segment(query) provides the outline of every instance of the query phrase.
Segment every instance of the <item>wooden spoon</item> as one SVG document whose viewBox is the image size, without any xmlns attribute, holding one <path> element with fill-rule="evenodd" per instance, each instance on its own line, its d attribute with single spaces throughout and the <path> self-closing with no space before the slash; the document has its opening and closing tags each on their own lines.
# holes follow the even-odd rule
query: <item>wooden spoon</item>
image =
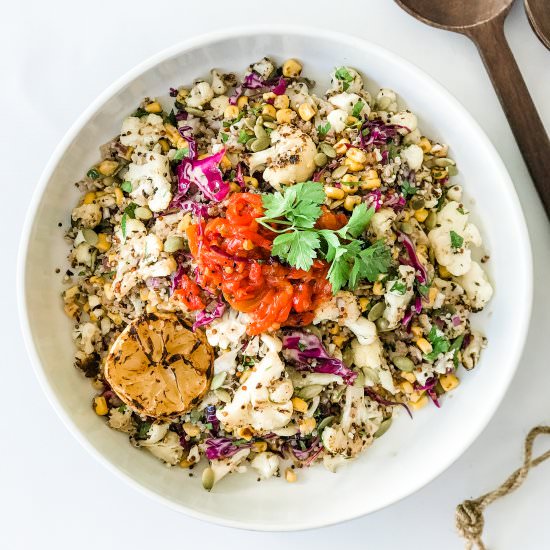
<svg viewBox="0 0 550 550">
<path fill-rule="evenodd" d="M 546 0 L 524 0 L 525 9 L 527 14 L 530 25 L 537 36 L 546 48 L 550 49 L 550 3 Z"/>
<path fill-rule="evenodd" d="M 395 0 L 399 5 L 414 17 L 431 26 L 464 34 L 475 42 L 515 136 L 524 159 L 549 217 L 550 217 L 550 141 L 504 35 L 504 22 L 514 0 L 457 0 L 451 1 L 429 0 Z"/>
</svg>

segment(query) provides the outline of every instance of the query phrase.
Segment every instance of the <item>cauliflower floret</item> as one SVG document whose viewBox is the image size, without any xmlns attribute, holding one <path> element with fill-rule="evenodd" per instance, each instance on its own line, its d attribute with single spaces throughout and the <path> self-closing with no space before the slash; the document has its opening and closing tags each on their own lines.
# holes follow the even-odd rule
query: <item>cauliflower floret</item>
<svg viewBox="0 0 550 550">
<path fill-rule="evenodd" d="M 468 215 L 458 202 L 451 201 L 438 213 L 436 227 L 429 232 L 428 237 L 435 254 L 438 263 L 446 267 L 450 273 L 456 276 L 464 275 L 469 271 L 472 264 L 471 251 L 468 247 L 469 243 L 477 246 L 481 246 L 481 237 L 476 226 L 468 222 Z M 455 243 L 457 238 L 462 240 L 459 245 Z M 454 237 L 454 244 L 452 238 Z"/>
<path fill-rule="evenodd" d="M 380 383 L 384 389 L 393 394 L 396 392 L 391 372 L 384 357 L 382 344 L 379 338 L 375 338 L 373 342 L 369 344 L 362 344 L 357 340 L 353 340 L 351 346 L 351 354 L 353 363 L 365 373 L 365 385 L 370 386 Z"/>
<path fill-rule="evenodd" d="M 132 411 L 129 407 L 125 406 L 124 407 L 114 408 L 110 410 L 108 422 L 110 427 L 119 431 L 133 435 L 135 432 L 135 427 L 132 421 Z"/>
<path fill-rule="evenodd" d="M 263 343 L 268 346 L 269 350 L 259 363 L 255 364 L 255 370 L 235 393 L 233 401 L 217 412 L 217 416 L 224 426 L 234 429 L 240 427 L 251 426 L 255 431 L 262 432 L 281 428 L 289 424 L 293 411 L 293 407 L 290 397 L 292 393 L 292 384 L 289 379 L 281 380 L 285 371 L 284 365 L 279 356 L 282 346 L 281 341 L 275 337 L 264 335 L 262 339 Z M 281 383 L 288 386 L 286 390 L 281 390 Z M 275 402 L 276 398 L 286 399 L 280 402 Z"/>
<path fill-rule="evenodd" d="M 214 474 L 214 485 L 222 479 L 228 474 L 236 470 L 241 462 L 250 454 L 250 449 L 244 448 L 239 451 L 230 457 L 222 459 L 215 459 L 210 461 L 210 466 Z"/>
<path fill-rule="evenodd" d="M 360 100 L 363 104 L 359 115 L 368 116 L 370 113 L 370 108 L 368 104 L 364 101 L 362 97 L 355 93 L 344 92 L 339 94 L 334 95 L 329 98 L 329 102 L 337 108 L 346 111 L 347 114 L 352 114 L 354 108 Z"/>
<path fill-rule="evenodd" d="M 287 368 L 287 371 L 292 382 L 294 388 L 299 389 L 307 386 L 316 385 L 320 385 L 325 386 L 333 383 L 342 384 L 343 380 L 341 376 L 333 374 L 302 371 L 298 371 L 291 368 Z"/>
<path fill-rule="evenodd" d="M 267 479 L 277 474 L 279 467 L 279 457 L 271 452 L 260 452 L 251 462 L 251 466 L 257 471 L 261 478 Z"/>
<path fill-rule="evenodd" d="M 408 305 L 414 293 L 413 289 L 413 285 L 415 277 L 415 269 L 409 266 L 401 265 L 399 268 L 399 277 L 396 279 L 388 280 L 386 284 L 386 291 L 384 297 L 386 305 L 383 316 L 388 322 L 388 329 L 394 329 L 404 316 Z"/>
<path fill-rule="evenodd" d="M 397 109 L 397 98 L 396 94 L 393 90 L 386 88 L 382 88 L 378 93 L 376 97 L 376 106 L 378 110 L 382 111 L 395 112 Z"/>
<path fill-rule="evenodd" d="M 213 320 L 206 329 L 206 336 L 208 341 L 211 346 L 218 347 L 222 349 L 235 349 L 240 347 L 240 339 L 246 333 L 247 319 L 246 315 L 240 314 L 232 309 L 228 309 L 220 318 Z"/>
<path fill-rule="evenodd" d="M 219 117 L 223 115 L 226 109 L 229 105 L 229 100 L 228 96 L 222 95 L 216 97 L 211 100 L 210 105 L 214 117 Z"/>
<path fill-rule="evenodd" d="M 162 440 L 154 444 L 145 447 L 146 449 L 157 458 L 163 461 L 167 464 L 172 465 L 178 464 L 182 459 L 184 451 L 180 443 L 179 436 L 174 432 L 169 431 Z"/>
<path fill-rule="evenodd" d="M 370 401 L 366 405 L 363 387 L 349 385 L 346 389 L 345 402 L 339 424 L 325 428 L 322 434 L 323 444 L 327 451 L 333 454 L 339 454 L 351 458 L 356 456 L 366 447 L 372 443 L 374 434 L 382 421 L 382 414 L 376 402 Z"/>
<path fill-rule="evenodd" d="M 227 372 L 234 373 L 236 369 L 237 365 L 237 356 L 239 352 L 239 348 L 234 350 L 231 350 L 221 354 L 222 355 L 218 355 L 214 361 L 214 374 L 218 374 L 222 372 Z"/>
<path fill-rule="evenodd" d="M 224 94 L 227 90 L 227 87 L 219 71 L 214 68 L 211 72 L 212 79 L 211 86 L 214 93 L 218 95 Z"/>
<path fill-rule="evenodd" d="M 275 188 L 279 189 L 281 184 L 290 184 L 309 180 L 316 168 L 314 160 L 317 150 L 311 137 L 296 127 L 289 124 L 283 124 L 271 133 L 272 147 L 262 151 L 249 155 L 248 162 L 251 173 L 255 171 L 261 166 L 266 166 L 262 177 Z"/>
<path fill-rule="evenodd" d="M 135 442 L 140 446 L 145 446 L 143 447 L 154 445 L 160 441 L 165 437 L 168 432 L 169 427 L 169 423 L 165 423 L 155 422 L 149 428 L 145 435 L 145 439 Z"/>
<path fill-rule="evenodd" d="M 491 298 L 493 293 L 493 289 L 487 278 L 486 274 L 480 265 L 476 262 L 472 261 L 469 271 L 456 279 L 466 293 L 467 299 L 467 303 L 474 309 L 481 309 L 488 303 Z"/>
<path fill-rule="evenodd" d="M 327 119 L 335 133 L 340 133 L 346 128 L 346 124 L 348 115 L 347 111 L 340 109 L 335 109 L 327 114 Z"/>
<path fill-rule="evenodd" d="M 462 362 L 464 367 L 468 370 L 470 370 L 474 368 L 478 361 L 480 356 L 481 350 L 486 345 L 486 340 L 480 333 L 476 331 L 472 331 L 469 343 L 462 352 Z"/>
<path fill-rule="evenodd" d="M 97 325 L 87 322 L 77 326 L 73 332 L 73 338 L 78 344 L 79 348 L 83 351 L 85 355 L 91 355 L 95 350 L 95 344 L 101 340 L 101 332 Z"/>
<path fill-rule="evenodd" d="M 363 80 L 360 74 L 355 69 L 345 66 L 339 68 L 333 73 L 331 75 L 331 88 L 333 91 L 354 93 L 359 93 L 363 87 Z"/>
<path fill-rule="evenodd" d="M 455 304 L 460 301 L 464 293 L 464 289 L 457 283 L 453 281 L 448 281 L 437 277 L 433 279 L 434 286 L 438 291 L 432 304 L 425 303 L 424 308 L 440 309 L 445 303 L 451 304 Z"/>
<path fill-rule="evenodd" d="M 416 115 L 407 110 L 401 111 L 391 116 L 390 121 L 393 124 L 400 126 L 399 132 L 404 135 L 414 131 L 417 127 L 418 122 Z"/>
<path fill-rule="evenodd" d="M 382 239 L 386 241 L 393 242 L 395 239 L 395 235 L 392 230 L 392 225 L 396 217 L 396 212 L 389 208 L 382 208 L 372 216 L 371 222 L 368 230 L 373 233 L 376 239 Z"/>
<path fill-rule="evenodd" d="M 400 151 L 400 158 L 405 161 L 408 165 L 410 169 L 414 170 L 418 170 L 422 167 L 423 159 L 423 151 L 418 145 L 412 144 Z"/>
<path fill-rule="evenodd" d="M 92 251 L 91 245 L 85 242 L 80 242 L 72 252 L 71 256 L 71 262 L 76 262 L 77 264 L 90 266 L 92 261 L 91 251 Z"/>
<path fill-rule="evenodd" d="M 254 71 L 264 80 L 268 79 L 268 78 L 275 69 L 273 62 L 269 58 L 265 57 L 259 61 L 255 63 L 250 66 L 249 71 Z"/>
<path fill-rule="evenodd" d="M 211 100 L 214 96 L 214 92 L 210 84 L 205 81 L 199 81 L 195 83 L 186 99 L 186 103 L 189 107 L 196 108 L 200 108 Z"/>
<path fill-rule="evenodd" d="M 447 191 L 446 197 L 450 200 L 454 201 L 459 202 L 462 200 L 462 188 L 461 186 L 457 184 L 449 188 Z"/>
<path fill-rule="evenodd" d="M 301 82 L 296 82 L 287 87 L 286 94 L 289 98 L 290 102 L 290 107 L 295 110 L 297 110 L 301 104 L 306 103 L 312 104 L 312 99 L 309 94 L 309 90 L 306 84 Z"/>
<path fill-rule="evenodd" d="M 100 206 L 94 202 L 90 204 L 83 204 L 73 209 L 72 214 L 72 219 L 77 223 L 80 219 L 80 224 L 85 228 L 94 228 L 101 222 L 102 218 L 102 210 Z"/>
<path fill-rule="evenodd" d="M 323 321 L 340 321 L 343 323 L 347 321 L 354 322 L 360 317 L 360 310 L 355 297 L 352 292 L 340 290 L 331 299 L 321 304 L 315 311 L 315 316 L 313 320 L 313 324 L 317 324 Z"/>
<path fill-rule="evenodd" d="M 127 117 L 123 122 L 120 137 L 120 142 L 124 145 L 130 147 L 142 147 L 149 148 L 156 144 L 161 137 L 165 135 L 165 130 L 162 117 L 156 114 L 150 114 L 143 118 L 133 117 Z"/>
</svg>

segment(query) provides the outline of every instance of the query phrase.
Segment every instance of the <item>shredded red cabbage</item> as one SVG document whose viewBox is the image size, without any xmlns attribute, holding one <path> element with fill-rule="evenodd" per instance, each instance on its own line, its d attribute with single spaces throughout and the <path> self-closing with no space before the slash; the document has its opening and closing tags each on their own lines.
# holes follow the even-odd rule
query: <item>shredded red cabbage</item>
<svg viewBox="0 0 550 550">
<path fill-rule="evenodd" d="M 397 136 L 399 135 L 398 130 L 401 126 L 393 124 L 388 124 L 379 118 L 372 120 L 366 120 L 362 126 L 359 134 L 361 146 L 365 148 L 370 145 L 380 146 L 386 144 Z"/>
<path fill-rule="evenodd" d="M 186 157 L 193 161 L 196 157 L 197 151 L 197 146 L 196 141 L 193 135 L 193 128 L 190 126 L 185 125 L 185 126 L 178 127 L 178 132 L 187 142 L 188 147 L 189 151 Z"/>
<path fill-rule="evenodd" d="M 388 400 L 382 397 L 369 387 L 365 387 L 364 391 L 366 395 L 375 401 L 385 406 L 402 406 L 410 417 L 412 420 L 412 414 L 409 408 L 405 403 L 394 401 Z"/>
<path fill-rule="evenodd" d="M 213 320 L 222 316 L 225 311 L 226 307 L 220 294 L 216 300 L 207 305 L 207 308 L 201 311 L 197 312 L 195 322 L 193 323 L 192 330 L 195 331 L 199 327 L 204 326 L 210 324 Z"/>
<path fill-rule="evenodd" d="M 347 385 L 352 385 L 358 374 L 348 367 L 340 360 L 329 356 L 319 338 L 312 334 L 295 330 L 284 335 L 283 340 L 283 355 L 287 360 L 291 361 L 298 370 L 307 370 L 312 372 L 336 374 L 342 377 Z"/>
<path fill-rule="evenodd" d="M 245 187 L 245 183 L 243 175 L 242 166 L 240 162 L 239 162 L 237 166 L 235 178 L 235 180 L 239 185 L 242 189 L 246 188 Z"/>
<path fill-rule="evenodd" d="M 427 379 L 425 385 L 421 385 L 418 381 L 414 383 L 414 390 L 421 390 L 425 391 L 432 401 L 436 407 L 440 408 L 440 403 L 439 403 L 437 394 L 435 390 L 435 386 L 437 385 L 437 379 L 435 376 Z"/>
<path fill-rule="evenodd" d="M 403 243 L 407 251 L 409 258 L 410 263 L 402 262 L 415 268 L 416 272 L 416 277 L 420 284 L 425 284 L 427 280 L 427 273 L 425 268 L 420 261 L 416 253 L 415 247 L 412 241 L 409 236 L 404 233 L 399 232 L 398 240 Z"/>
<path fill-rule="evenodd" d="M 206 450 L 205 451 L 206 457 L 210 460 L 212 460 L 231 457 L 243 448 L 249 448 L 253 443 L 242 443 L 239 439 L 239 444 L 235 446 L 236 440 L 231 439 L 224 437 L 220 437 L 218 438 L 210 438 L 205 441 Z"/>
<path fill-rule="evenodd" d="M 271 91 L 277 95 L 281 95 L 285 93 L 286 89 L 286 82 L 284 78 L 280 77 L 277 79 L 263 80 L 256 72 L 252 72 L 245 75 L 242 83 L 236 87 L 228 102 L 233 105 L 237 103 L 238 97 L 242 96 L 246 89 L 259 90 L 257 89 L 264 88 Z"/>
<path fill-rule="evenodd" d="M 216 435 L 219 428 L 220 423 L 216 415 L 216 407 L 213 405 L 209 405 L 205 407 L 205 416 L 206 422 L 211 424 L 212 426 L 211 432 Z"/>
<path fill-rule="evenodd" d="M 319 437 L 317 436 L 312 441 L 307 444 L 301 438 L 293 438 L 288 440 L 283 446 L 290 451 L 298 461 L 302 462 L 306 467 L 312 464 L 318 456 L 324 449 L 323 445 Z"/>
</svg>

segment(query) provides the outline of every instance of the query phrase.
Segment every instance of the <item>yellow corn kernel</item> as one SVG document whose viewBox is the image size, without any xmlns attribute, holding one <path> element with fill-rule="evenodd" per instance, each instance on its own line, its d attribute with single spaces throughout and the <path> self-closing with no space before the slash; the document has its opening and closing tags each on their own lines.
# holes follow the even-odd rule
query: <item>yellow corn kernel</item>
<svg viewBox="0 0 550 550">
<path fill-rule="evenodd" d="M 96 193 L 94 192 L 90 192 L 86 193 L 83 199 L 83 204 L 92 204 L 96 198 Z"/>
<path fill-rule="evenodd" d="M 247 427 L 242 427 L 237 430 L 237 432 L 238 436 L 248 441 L 249 441 L 253 438 L 254 434 L 253 430 L 250 427 L 246 426 Z"/>
<path fill-rule="evenodd" d="M 341 181 L 344 182 L 349 183 L 347 182 L 352 182 L 356 183 L 359 182 L 359 177 L 355 174 L 349 174 L 347 173 L 342 176 Z M 356 188 L 356 186 L 353 187 Z"/>
<path fill-rule="evenodd" d="M 352 195 L 356 194 L 358 190 L 358 186 L 356 185 L 349 185 L 342 183 L 341 188 L 344 192 L 346 194 Z"/>
<path fill-rule="evenodd" d="M 247 104 L 248 106 L 249 99 L 247 96 L 240 96 L 237 101 L 237 106 L 239 110 L 243 109 Z"/>
<path fill-rule="evenodd" d="M 158 310 L 156 306 L 150 303 L 149 302 L 146 306 L 146 313 L 151 314 L 157 314 L 158 312 Z"/>
<path fill-rule="evenodd" d="M 187 147 L 187 142 L 179 133 L 176 127 L 170 124 L 166 123 L 164 126 L 166 135 L 172 144 L 179 149 Z"/>
<path fill-rule="evenodd" d="M 454 374 L 451 373 L 440 376 L 439 380 L 443 389 L 447 392 L 454 390 L 459 384 L 459 380 Z"/>
<path fill-rule="evenodd" d="M 235 183 L 236 182 L 231 182 L 230 184 L 230 188 L 231 192 L 240 192 L 241 189 L 239 184 Z"/>
<path fill-rule="evenodd" d="M 258 453 L 265 452 L 267 449 L 267 443 L 264 441 L 258 441 L 253 443 L 251 447 L 251 451 L 254 452 Z"/>
<path fill-rule="evenodd" d="M 277 97 L 275 93 L 273 92 L 265 92 L 267 93 L 263 93 L 262 97 L 265 102 L 268 102 L 269 100 L 273 100 Z"/>
<path fill-rule="evenodd" d="M 273 106 L 277 109 L 286 109 L 289 107 L 290 103 L 289 97 L 285 94 L 281 94 L 283 95 L 275 96 Z"/>
<path fill-rule="evenodd" d="M 380 281 L 376 281 L 373 285 L 373 287 L 372 291 L 374 295 L 378 295 L 379 296 L 384 294 L 384 288 L 381 282 Z"/>
<path fill-rule="evenodd" d="M 424 395 L 416 401 L 412 402 L 413 401 L 409 402 L 409 407 L 413 409 L 414 410 L 418 410 L 424 407 L 428 404 L 428 396 Z"/>
<path fill-rule="evenodd" d="M 335 324 L 329 328 L 328 331 L 331 335 L 336 335 L 340 333 L 341 332 L 341 328 L 339 325 Z"/>
<path fill-rule="evenodd" d="M 183 468 L 188 468 L 195 463 L 195 460 L 191 461 L 187 459 L 183 459 L 179 464 L 180 467 Z"/>
<path fill-rule="evenodd" d="M 192 214 L 188 213 L 183 216 L 182 220 L 178 223 L 177 229 L 178 233 L 184 234 L 189 226 L 191 222 L 191 215 Z"/>
<path fill-rule="evenodd" d="M 296 482 L 297 480 L 297 476 L 294 470 L 290 468 L 287 468 L 285 471 L 285 478 L 287 482 L 292 483 Z"/>
<path fill-rule="evenodd" d="M 94 398 L 94 409 L 97 415 L 102 416 L 107 415 L 109 411 L 105 397 L 101 396 L 98 396 Z"/>
<path fill-rule="evenodd" d="M 448 153 L 448 147 L 447 145 L 435 144 L 431 149 L 430 153 L 437 157 L 442 158 L 446 157 Z"/>
<path fill-rule="evenodd" d="M 424 338 L 422 337 L 418 339 L 417 338 L 416 343 L 417 347 L 425 354 L 430 354 L 433 350 L 433 348 L 431 344 Z"/>
<path fill-rule="evenodd" d="M 438 289 L 435 287 L 431 287 L 428 293 L 428 295 L 429 305 L 433 305 L 437 296 L 439 293 Z"/>
<path fill-rule="evenodd" d="M 92 284 L 97 285 L 101 285 L 104 283 L 104 279 L 102 277 L 94 275 L 89 278 L 89 282 Z"/>
<path fill-rule="evenodd" d="M 243 241 L 243 249 L 249 251 L 255 248 L 255 246 L 253 242 L 249 239 L 247 239 Z"/>
<path fill-rule="evenodd" d="M 295 78 L 300 75 L 302 70 L 302 64 L 295 59 L 291 58 L 284 62 L 282 68 L 282 72 L 285 77 Z"/>
<path fill-rule="evenodd" d="M 351 126 L 352 125 L 359 121 L 358 120 L 356 117 L 349 115 L 346 120 L 346 124 Z"/>
<path fill-rule="evenodd" d="M 119 166 L 118 162 L 111 160 L 103 160 L 97 167 L 98 172 L 104 176 L 112 176 L 115 172 Z"/>
<path fill-rule="evenodd" d="M 134 147 L 127 147 L 125 151 L 126 152 L 119 152 L 118 155 L 122 158 L 129 161 L 134 151 Z"/>
<path fill-rule="evenodd" d="M 439 264 L 438 271 L 439 269 L 439 274 L 441 278 L 447 279 L 451 278 L 452 274 L 449 271 L 446 266 L 440 265 Z"/>
<path fill-rule="evenodd" d="M 409 211 L 404 211 L 402 215 L 403 215 L 403 221 L 407 222 L 408 221 L 410 220 L 411 214 Z"/>
<path fill-rule="evenodd" d="M 402 392 L 406 394 L 411 394 L 415 391 L 411 382 L 407 380 L 405 380 L 399 384 L 399 387 Z"/>
<path fill-rule="evenodd" d="M 312 417 L 305 417 L 299 424 L 299 429 L 301 434 L 304 435 L 310 434 L 315 428 L 316 426 L 316 422 L 314 418 Z"/>
<path fill-rule="evenodd" d="M 357 205 L 361 203 L 361 197 L 354 195 L 348 195 L 345 200 L 344 203 L 344 208 L 349 211 L 353 211 L 353 210 Z"/>
<path fill-rule="evenodd" d="M 230 105 L 225 108 L 224 113 L 224 118 L 227 119 L 233 119 L 237 117 L 239 113 L 239 108 L 235 105 Z"/>
<path fill-rule="evenodd" d="M 116 326 L 120 326 L 121 325 L 123 320 L 119 314 L 108 312 L 108 316 L 113 322 Z"/>
<path fill-rule="evenodd" d="M 423 136 L 420 140 L 418 144 L 421 148 L 422 150 L 425 154 L 430 152 L 432 148 L 432 146 L 430 142 L 427 138 Z"/>
<path fill-rule="evenodd" d="M 295 410 L 299 412 L 304 413 L 308 410 L 308 406 L 305 400 L 302 399 L 298 397 L 293 397 L 291 401 Z"/>
<path fill-rule="evenodd" d="M 342 156 L 342 155 L 347 154 L 346 153 L 348 149 L 347 144 L 348 146 L 351 142 L 347 139 L 344 138 L 340 140 L 334 145 L 335 152 L 336 150 L 337 155 Z"/>
<path fill-rule="evenodd" d="M 409 396 L 409 402 L 414 403 L 418 401 L 423 397 L 424 393 L 424 391 L 418 391 L 414 390 Z"/>
<path fill-rule="evenodd" d="M 345 194 L 344 190 L 340 188 L 328 186 L 326 187 L 325 188 L 325 193 L 327 197 L 331 199 L 340 200 L 344 198 Z"/>
<path fill-rule="evenodd" d="M 66 304 L 64 307 L 64 310 L 66 314 L 69 318 L 74 318 L 79 308 L 77 304 L 73 302 L 73 303 Z"/>
<path fill-rule="evenodd" d="M 87 302 L 83 305 L 82 309 L 86 312 L 89 312 L 90 308 L 89 303 Z"/>
<path fill-rule="evenodd" d="M 315 115 L 316 112 L 315 107 L 307 103 L 302 103 L 298 108 L 298 113 L 300 116 L 304 121 L 308 121 L 312 119 Z"/>
<path fill-rule="evenodd" d="M 279 110 L 278 110 L 276 114 L 276 119 L 279 124 L 282 124 L 289 123 L 295 118 L 296 114 L 294 111 L 288 108 L 284 108 Z"/>
<path fill-rule="evenodd" d="M 368 179 L 362 182 L 360 186 L 361 190 L 372 190 L 380 187 L 381 185 L 381 180 L 378 178 L 374 178 L 372 179 Z"/>
<path fill-rule="evenodd" d="M 229 170 L 233 167 L 232 166 L 231 162 L 227 155 L 224 155 L 221 160 L 220 162 L 220 166 L 224 172 L 225 171 Z"/>
<path fill-rule="evenodd" d="M 145 287 L 146 288 L 141 288 L 139 292 L 140 298 L 142 301 L 146 301 L 148 299 L 149 293 L 149 289 Z"/>
<path fill-rule="evenodd" d="M 98 240 L 95 246 L 100 252 L 104 252 L 108 251 L 111 247 L 111 243 L 107 240 L 107 235 L 103 233 L 99 233 L 98 236 Z"/>
<path fill-rule="evenodd" d="M 120 206 L 122 203 L 124 199 L 124 196 L 122 191 L 119 187 L 115 187 L 114 191 L 115 197 L 115 201 L 117 206 Z"/>
<path fill-rule="evenodd" d="M 146 105 L 144 109 L 149 113 L 158 113 L 162 112 L 162 107 L 158 101 L 153 101 Z"/>
<path fill-rule="evenodd" d="M 415 211 L 414 216 L 419 222 L 424 222 L 428 216 L 429 214 L 428 210 L 424 208 Z"/>
<path fill-rule="evenodd" d="M 370 302 L 369 298 L 364 296 L 360 298 L 359 299 L 359 305 L 362 312 L 366 311 Z"/>
<path fill-rule="evenodd" d="M 200 433 L 200 428 L 197 426 L 189 422 L 187 422 L 182 425 L 183 429 L 187 435 L 191 437 L 195 437 L 199 435 Z"/>
<path fill-rule="evenodd" d="M 416 379 L 415 375 L 411 372 L 401 372 L 400 375 L 403 378 L 407 381 L 412 384 L 416 381 Z"/>
<path fill-rule="evenodd" d="M 344 165 L 347 166 L 349 171 L 353 172 L 357 172 L 361 171 L 365 168 L 364 164 L 356 162 L 348 157 L 344 160 Z"/>
<path fill-rule="evenodd" d="M 417 254 L 424 256 L 426 256 L 427 252 L 427 246 L 424 244 L 418 244 L 416 248 Z"/>
<path fill-rule="evenodd" d="M 159 139 L 159 141 L 161 148 L 162 152 L 164 153 L 168 153 L 170 149 L 170 144 L 168 140 L 164 138 Z"/>
<path fill-rule="evenodd" d="M 262 108 L 262 112 L 261 110 L 262 115 L 266 115 L 272 117 L 274 120 L 276 117 L 276 111 L 274 106 L 270 104 L 264 104 Z"/>
<path fill-rule="evenodd" d="M 346 336 L 342 335 L 338 335 L 333 337 L 333 343 L 338 347 L 342 347 L 342 346 L 348 339 Z"/>
<path fill-rule="evenodd" d="M 417 338 L 418 338 L 422 337 L 423 333 L 423 328 L 418 325 L 412 325 L 411 330 L 412 334 Z"/>
<path fill-rule="evenodd" d="M 356 162 L 364 164 L 367 160 L 367 156 L 362 150 L 355 147 L 352 147 L 347 150 L 346 155 L 347 157 Z M 375 175 L 377 176 L 376 172 Z"/>
<path fill-rule="evenodd" d="M 246 185 L 248 185 L 254 188 L 258 188 L 259 184 L 257 178 L 248 176 L 244 176 L 243 179 Z"/>
</svg>

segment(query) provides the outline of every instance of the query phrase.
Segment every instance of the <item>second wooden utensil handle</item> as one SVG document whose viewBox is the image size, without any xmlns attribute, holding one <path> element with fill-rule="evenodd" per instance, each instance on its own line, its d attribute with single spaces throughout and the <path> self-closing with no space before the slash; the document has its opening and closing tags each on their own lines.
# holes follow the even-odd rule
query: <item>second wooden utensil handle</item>
<svg viewBox="0 0 550 550">
<path fill-rule="evenodd" d="M 524 159 L 550 219 L 550 140 L 533 102 L 523 78 L 504 35 L 504 15 L 482 25 L 468 29 L 466 33 L 476 44 L 515 136 Z"/>
</svg>

